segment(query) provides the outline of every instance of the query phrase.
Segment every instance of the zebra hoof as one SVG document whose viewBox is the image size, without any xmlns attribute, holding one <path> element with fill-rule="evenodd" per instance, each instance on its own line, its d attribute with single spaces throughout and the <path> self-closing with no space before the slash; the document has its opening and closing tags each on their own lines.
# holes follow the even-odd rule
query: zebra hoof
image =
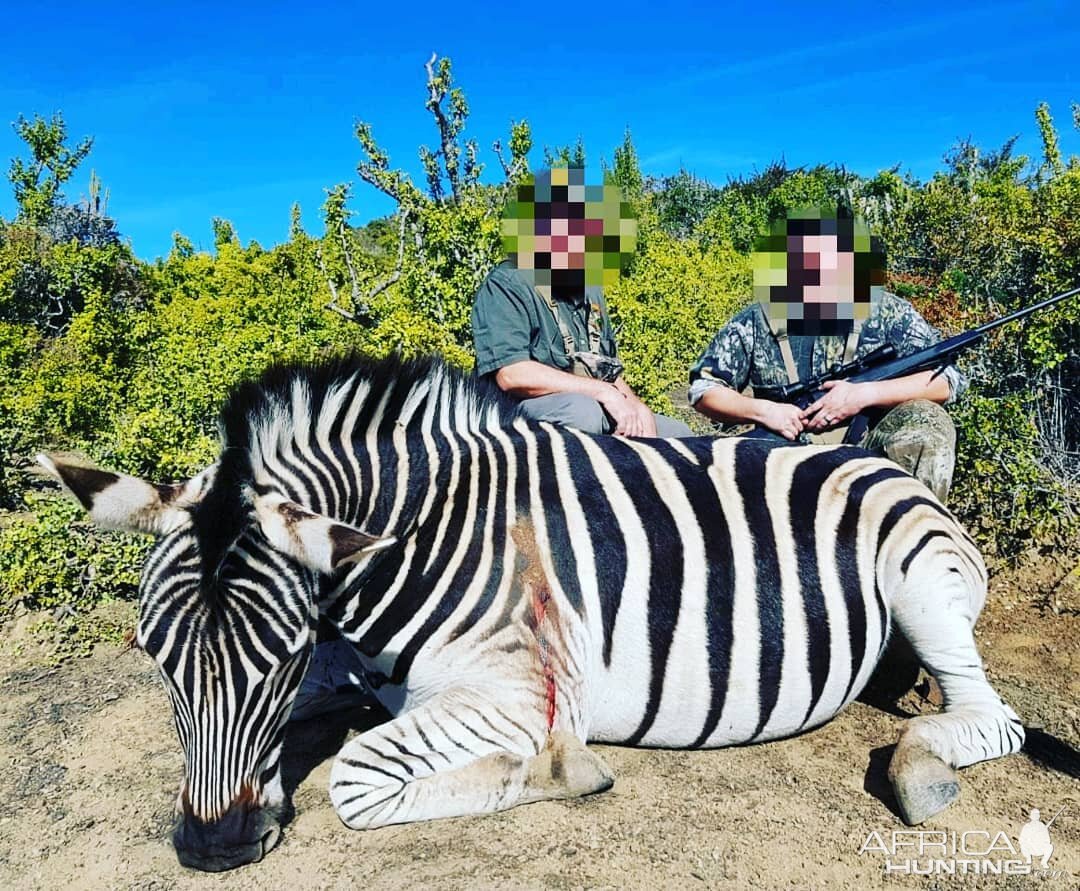
<svg viewBox="0 0 1080 891">
<path fill-rule="evenodd" d="M 573 798 L 610 789 L 614 782 L 614 777 L 605 762 L 574 735 L 561 731 L 555 731 L 549 735 L 544 749 L 530 760 L 529 771 L 529 785 L 536 790 L 543 790 L 545 798 Z"/>
<path fill-rule="evenodd" d="M 956 772 L 940 758 L 922 746 L 906 745 L 901 741 L 890 763 L 889 776 L 904 821 L 909 825 L 918 825 L 946 808 L 960 797 L 959 781 Z"/>
</svg>

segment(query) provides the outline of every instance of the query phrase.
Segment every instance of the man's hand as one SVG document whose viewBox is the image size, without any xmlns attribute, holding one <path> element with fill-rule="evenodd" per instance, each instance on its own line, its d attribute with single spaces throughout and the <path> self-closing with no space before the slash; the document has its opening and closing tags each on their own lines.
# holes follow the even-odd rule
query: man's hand
<svg viewBox="0 0 1080 891">
<path fill-rule="evenodd" d="M 844 380 L 825 381 L 822 388 L 828 390 L 826 394 L 800 413 L 806 429 L 811 432 L 820 432 L 844 423 L 874 403 L 873 383 L 854 383 Z"/>
<path fill-rule="evenodd" d="M 630 405 L 633 416 L 623 435 L 654 438 L 658 435 L 654 413 L 634 395 L 629 395 L 624 397 Z M 630 432 L 635 429 L 639 432 Z M 617 429 L 616 433 L 622 432 Z"/>
<path fill-rule="evenodd" d="M 791 441 L 795 441 L 807 426 L 801 409 L 795 405 L 742 394 L 726 386 L 715 386 L 706 390 L 697 401 L 694 408 L 713 420 L 737 424 L 752 423 L 772 431 Z"/>
<path fill-rule="evenodd" d="M 796 440 L 806 427 L 803 411 L 795 405 L 784 403 L 761 400 L 762 404 L 758 421 L 761 425 L 792 441 Z"/>
<path fill-rule="evenodd" d="M 606 411 L 610 414 L 616 425 L 614 433 L 618 435 L 641 437 L 656 437 L 657 433 L 655 418 L 651 410 L 633 394 L 626 394 L 613 385 L 608 385 L 603 387 L 597 395 L 597 400 Z"/>
</svg>

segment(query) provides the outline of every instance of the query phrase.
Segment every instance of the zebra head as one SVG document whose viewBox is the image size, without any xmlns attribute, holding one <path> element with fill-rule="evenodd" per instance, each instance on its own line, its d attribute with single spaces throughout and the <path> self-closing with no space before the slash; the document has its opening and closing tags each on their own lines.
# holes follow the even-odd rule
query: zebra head
<svg viewBox="0 0 1080 891">
<path fill-rule="evenodd" d="M 172 838 L 181 864 L 214 872 L 261 859 L 277 842 L 285 797 L 281 776 L 281 756 L 285 725 L 314 645 L 320 576 L 394 542 L 310 512 L 276 493 L 256 494 L 240 475 L 220 461 L 184 484 L 157 485 L 53 456 L 40 455 L 37 460 L 74 495 L 99 525 L 155 535 L 158 540 L 142 571 L 137 642 L 156 662 L 169 696 L 186 766 L 176 805 L 178 822 Z"/>
</svg>

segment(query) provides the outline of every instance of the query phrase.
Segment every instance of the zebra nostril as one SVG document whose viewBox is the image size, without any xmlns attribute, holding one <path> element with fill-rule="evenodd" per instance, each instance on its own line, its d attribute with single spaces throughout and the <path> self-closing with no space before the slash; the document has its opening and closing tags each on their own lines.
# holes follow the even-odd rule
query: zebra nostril
<svg viewBox="0 0 1080 891">
<path fill-rule="evenodd" d="M 261 853 L 263 857 L 271 851 L 279 840 L 281 833 L 280 825 L 275 821 L 267 830 L 264 834 L 261 841 L 262 848 Z"/>
<path fill-rule="evenodd" d="M 180 863 L 185 867 L 214 872 L 227 870 L 246 864 L 260 861 L 278 843 L 281 833 L 279 822 L 272 817 L 262 822 L 254 816 L 244 825 L 220 821 L 208 825 L 192 818 L 182 821 L 175 831 L 173 837 L 174 847 Z"/>
</svg>

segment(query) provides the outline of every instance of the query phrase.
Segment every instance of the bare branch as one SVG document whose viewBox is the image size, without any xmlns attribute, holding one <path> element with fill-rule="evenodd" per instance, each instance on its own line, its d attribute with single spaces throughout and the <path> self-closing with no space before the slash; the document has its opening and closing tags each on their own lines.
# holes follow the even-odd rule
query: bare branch
<svg viewBox="0 0 1080 891">
<path fill-rule="evenodd" d="M 408 211 L 403 210 L 399 212 L 398 247 L 395 265 L 390 275 L 365 293 L 361 293 L 360 283 L 352 256 L 352 248 L 348 241 L 347 230 L 343 223 L 339 226 L 338 233 L 344 261 L 350 277 L 352 311 L 341 306 L 338 290 L 323 260 L 321 245 L 316 251 L 317 262 L 326 280 L 331 293 L 331 299 L 324 308 L 334 312 L 351 321 L 363 324 L 371 318 L 370 301 L 400 280 L 403 269 L 406 239 L 406 227 L 409 217 Z M 419 235 L 417 231 L 417 243 L 419 248 Z"/>
<path fill-rule="evenodd" d="M 342 249 L 343 256 L 350 278 L 352 303 L 354 315 L 365 317 L 369 316 L 369 309 L 366 303 L 360 295 L 360 290 L 355 268 L 352 259 L 351 250 L 347 240 L 347 232 L 343 219 L 339 224 L 338 234 Z"/>
<path fill-rule="evenodd" d="M 427 146 L 421 146 L 419 152 L 420 159 L 425 170 L 429 193 L 432 199 L 437 202 L 441 201 L 443 197 L 443 190 L 437 154 L 430 151 Z"/>
<path fill-rule="evenodd" d="M 316 256 L 317 262 L 326 280 L 331 293 L 331 300 L 326 304 L 324 308 L 337 313 L 350 321 L 358 321 L 353 314 L 339 305 L 338 300 L 338 293 L 332 277 L 329 273 L 323 259 L 321 244 L 316 250 Z"/>
<path fill-rule="evenodd" d="M 442 109 L 442 103 L 447 94 L 447 85 L 440 76 L 435 73 L 434 65 L 438 55 L 433 52 L 425 67 L 428 77 L 429 98 L 426 106 L 436 119 L 440 135 L 441 153 L 455 204 L 460 200 L 461 187 L 457 161 L 458 151 L 455 141 L 456 132 Z"/>
<path fill-rule="evenodd" d="M 361 179 L 393 199 L 399 206 L 419 201 L 420 194 L 407 175 L 401 171 L 389 170 L 389 157 L 379 146 L 372 133 L 370 125 L 364 122 L 356 122 L 353 132 L 369 160 L 357 164 L 357 172 Z"/>
<path fill-rule="evenodd" d="M 410 184 L 405 183 L 401 174 L 394 172 L 382 171 L 362 163 L 357 166 L 357 172 L 360 178 L 388 196 L 400 205 L 406 201 Z"/>
<path fill-rule="evenodd" d="M 398 252 L 395 266 L 390 276 L 380 284 L 369 291 L 366 298 L 369 301 L 398 281 L 402 273 L 405 245 L 405 231 L 408 218 L 408 213 L 402 209 L 399 215 Z"/>
<path fill-rule="evenodd" d="M 333 300 L 326 304 L 325 309 L 335 312 L 347 319 L 354 322 L 359 322 L 359 319 L 352 313 L 336 304 Z"/>
<path fill-rule="evenodd" d="M 493 151 L 495 153 L 506 178 L 510 178 L 511 166 L 508 165 L 503 154 L 503 148 L 500 140 L 496 139 L 492 146 Z"/>
</svg>

